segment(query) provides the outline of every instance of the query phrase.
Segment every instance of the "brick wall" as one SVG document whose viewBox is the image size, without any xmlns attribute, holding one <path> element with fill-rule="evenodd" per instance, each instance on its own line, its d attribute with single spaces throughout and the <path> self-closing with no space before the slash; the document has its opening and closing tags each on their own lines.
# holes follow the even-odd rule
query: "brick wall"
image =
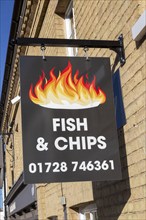
<svg viewBox="0 0 146 220">
<path fill-rule="evenodd" d="M 123 178 L 122 181 L 115 182 L 97 183 L 93 183 L 94 194 L 98 209 L 99 219 L 103 220 L 110 219 L 137 219 L 141 220 L 146 218 L 145 207 L 146 203 L 145 196 L 145 169 L 146 165 L 145 160 L 145 87 L 146 83 L 145 81 L 146 45 L 145 41 L 140 44 L 139 48 L 137 48 L 136 43 L 132 40 L 131 29 L 134 24 L 144 10 L 145 5 L 144 1 L 132 1 L 128 0 L 126 1 L 74 1 L 76 20 L 77 38 L 104 39 L 116 39 L 122 32 L 124 36 L 124 40 L 126 59 L 126 64 L 120 69 L 123 97 L 127 122 L 126 126 L 119 131 L 119 138 L 121 158 Z M 108 51 L 95 49 L 88 52 L 93 56 L 110 56 L 112 53 Z M 114 61 L 113 57 L 111 57 L 111 63 L 115 62 Z M 81 49 L 78 54 L 82 54 Z M 88 12 L 90 7 L 90 12 Z"/>
</svg>

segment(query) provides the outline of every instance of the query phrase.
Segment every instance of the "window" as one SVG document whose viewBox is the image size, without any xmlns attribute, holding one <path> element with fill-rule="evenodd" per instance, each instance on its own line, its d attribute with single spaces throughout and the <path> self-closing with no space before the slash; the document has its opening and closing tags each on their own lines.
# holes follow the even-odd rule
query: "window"
<svg viewBox="0 0 146 220">
<path fill-rule="evenodd" d="M 98 217 L 96 204 L 92 204 L 85 206 L 79 209 L 79 219 L 82 220 L 98 220 Z"/>
<path fill-rule="evenodd" d="M 66 38 L 69 39 L 76 39 L 76 35 L 75 22 L 74 10 L 73 5 L 73 1 L 71 1 L 66 11 L 65 16 L 65 26 Z M 75 56 L 77 53 L 77 48 L 67 48 L 67 55 L 71 56 Z"/>
</svg>

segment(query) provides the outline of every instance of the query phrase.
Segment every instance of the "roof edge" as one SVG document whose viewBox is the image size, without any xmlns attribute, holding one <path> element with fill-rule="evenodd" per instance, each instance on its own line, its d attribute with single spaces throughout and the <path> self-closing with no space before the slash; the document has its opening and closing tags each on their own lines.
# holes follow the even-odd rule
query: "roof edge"
<svg viewBox="0 0 146 220">
<path fill-rule="evenodd" d="M 20 22 L 22 22 L 20 18 L 24 12 L 23 12 L 25 8 L 24 9 L 24 5 L 26 5 L 26 0 L 15 0 L 14 2 L 13 13 L 12 18 L 10 31 L 8 44 L 7 51 L 5 66 L 3 81 L 2 92 L 1 91 L 0 109 L 0 130 L 2 130 L 2 123 L 4 112 L 6 100 L 8 87 L 9 83 L 10 75 L 11 71 L 11 67 L 13 59 L 15 46 L 11 43 L 12 38 L 13 39 L 15 39 L 19 36 Z"/>
</svg>

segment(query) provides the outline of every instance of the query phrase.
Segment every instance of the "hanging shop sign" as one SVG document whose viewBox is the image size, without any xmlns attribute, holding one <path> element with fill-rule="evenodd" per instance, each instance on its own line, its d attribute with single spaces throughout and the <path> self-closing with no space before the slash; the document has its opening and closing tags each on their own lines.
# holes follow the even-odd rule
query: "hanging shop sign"
<svg viewBox="0 0 146 220">
<path fill-rule="evenodd" d="M 22 113 L 23 152 L 24 160 L 24 182 L 29 183 L 62 182 L 77 181 L 91 181 L 114 180 L 121 179 L 121 172 L 118 140 L 116 127 L 111 74 L 109 58 L 91 58 L 87 60 L 83 57 L 48 57 L 44 60 L 40 57 L 24 57 L 20 58 L 21 97 Z"/>
</svg>

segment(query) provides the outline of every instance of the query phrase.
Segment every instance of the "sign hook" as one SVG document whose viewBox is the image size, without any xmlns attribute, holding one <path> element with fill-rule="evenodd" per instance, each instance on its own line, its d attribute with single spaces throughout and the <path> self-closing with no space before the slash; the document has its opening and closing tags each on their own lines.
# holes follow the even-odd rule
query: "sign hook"
<svg viewBox="0 0 146 220">
<path fill-rule="evenodd" d="M 45 52 L 46 48 L 44 44 L 42 44 L 41 47 L 42 55 L 42 59 L 45 60 Z"/>
<path fill-rule="evenodd" d="M 89 59 L 88 52 L 89 48 L 85 46 L 83 50 L 84 50 L 84 57 L 86 57 L 87 62 Z"/>
</svg>

